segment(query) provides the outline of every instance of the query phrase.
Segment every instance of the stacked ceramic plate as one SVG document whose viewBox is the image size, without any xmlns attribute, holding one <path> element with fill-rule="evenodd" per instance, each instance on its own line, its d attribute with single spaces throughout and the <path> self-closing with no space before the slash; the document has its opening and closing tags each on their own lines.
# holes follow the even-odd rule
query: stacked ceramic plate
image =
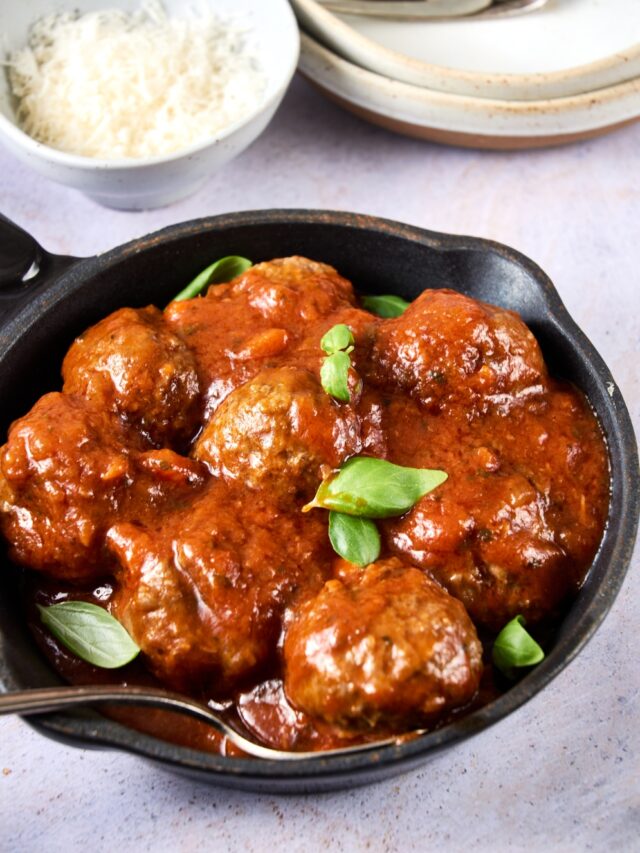
<svg viewBox="0 0 640 853">
<path fill-rule="evenodd" d="M 515 15 L 423 21 L 396 20 L 334 13 L 316 0 L 291 0 L 303 32 L 300 72 L 337 103 L 368 120 L 407 135 L 465 146 L 508 149 L 554 145 L 598 135 L 640 118 L 640 0 L 550 0 L 539 9 Z"/>
</svg>

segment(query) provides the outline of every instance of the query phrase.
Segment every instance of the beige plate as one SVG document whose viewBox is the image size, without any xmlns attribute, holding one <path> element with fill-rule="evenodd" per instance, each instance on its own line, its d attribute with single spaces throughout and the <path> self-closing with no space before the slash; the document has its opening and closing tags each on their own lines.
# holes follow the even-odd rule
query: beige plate
<svg viewBox="0 0 640 853">
<path fill-rule="evenodd" d="M 512 100 L 538 100 L 576 95 L 617 84 L 640 76 L 640 0 L 551 0 L 542 9 L 518 16 L 476 21 L 471 18 L 454 22 L 400 22 L 333 14 L 313 0 L 290 0 L 303 30 L 348 61 L 374 72 L 406 83 L 452 94 Z"/>
<path fill-rule="evenodd" d="M 536 101 L 511 101 L 451 95 L 398 82 L 351 65 L 303 33 L 299 69 L 304 76 L 330 98 L 362 118 L 404 135 L 461 146 L 494 149 L 517 149 L 557 145 L 597 136 L 640 118 L 640 76 L 625 83 L 573 97 Z"/>
</svg>

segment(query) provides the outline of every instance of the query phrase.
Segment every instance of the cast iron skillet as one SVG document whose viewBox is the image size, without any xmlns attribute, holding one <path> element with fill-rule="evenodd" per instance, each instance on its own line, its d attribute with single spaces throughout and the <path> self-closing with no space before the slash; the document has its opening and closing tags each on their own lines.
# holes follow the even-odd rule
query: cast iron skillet
<svg viewBox="0 0 640 853">
<path fill-rule="evenodd" d="M 519 312 L 538 338 L 552 373 L 572 381 L 588 395 L 608 439 L 613 487 L 607 529 L 585 585 L 560 626 L 553 648 L 545 661 L 496 701 L 451 725 L 411 742 L 357 755 L 304 761 L 296 765 L 212 755 L 179 747 L 130 730 L 91 711 L 50 714 L 28 720 L 41 733 L 77 746 L 118 748 L 150 759 L 173 771 L 234 788 L 273 792 L 321 791 L 375 781 L 412 768 L 444 748 L 495 723 L 544 688 L 585 645 L 611 607 L 630 560 L 637 525 L 639 480 L 637 449 L 628 412 L 613 378 L 597 352 L 571 319 L 549 279 L 535 264 L 512 249 L 485 240 L 439 234 L 384 220 L 338 212 L 274 210 L 233 214 L 179 224 L 85 261 L 48 255 L 26 234 L 5 221 L 0 221 L 0 280 L 13 282 L 0 290 L 0 436 L 4 436 L 10 421 L 26 412 L 43 392 L 60 387 L 59 369 L 63 355 L 77 334 L 120 306 L 163 305 L 213 259 L 230 254 L 245 255 L 255 262 L 298 253 L 333 265 L 363 293 L 395 292 L 411 301 L 426 287 L 448 287 Z M 0 572 L 0 689 L 5 691 L 60 683 L 58 678 L 35 648 L 25 624 L 19 599 L 22 571 L 4 564 Z"/>
</svg>

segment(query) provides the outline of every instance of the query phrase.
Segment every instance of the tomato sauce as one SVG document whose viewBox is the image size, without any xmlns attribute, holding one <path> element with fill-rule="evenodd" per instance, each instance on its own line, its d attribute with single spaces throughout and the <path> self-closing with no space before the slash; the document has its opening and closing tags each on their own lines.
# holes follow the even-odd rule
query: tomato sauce
<svg viewBox="0 0 640 853">
<path fill-rule="evenodd" d="M 537 341 L 515 313 L 445 290 L 427 290 L 400 316 L 384 320 L 362 309 L 351 285 L 330 267 L 298 257 L 261 264 L 203 296 L 160 309 L 120 309 L 74 341 L 63 363 L 63 390 L 46 395 L 14 425 L 0 454 L 0 524 L 14 562 L 31 569 L 28 597 L 29 620 L 38 644 L 64 678 L 73 683 L 109 682 L 165 685 L 205 700 L 266 744 L 288 749 L 317 750 L 443 724 L 493 699 L 508 684 L 490 663 L 492 639 L 505 623 L 520 613 L 542 643 L 583 581 L 602 537 L 609 501 L 608 459 L 603 436 L 583 394 L 549 376 Z M 363 568 L 338 557 L 328 539 L 326 510 L 302 511 L 323 480 L 356 456 L 377 457 L 404 467 L 442 469 L 448 478 L 401 516 L 376 521 L 381 537 L 380 559 Z M 125 626 L 143 653 L 123 670 L 101 671 L 70 654 L 43 629 L 34 605 L 81 598 L 106 608 Z M 234 750 L 206 726 L 165 713 L 114 708 L 108 714 L 134 728 L 195 748 L 224 753 Z M 347 402 L 337 400 L 321 386 L 322 336 L 336 324 L 346 324 L 354 337 Z"/>
</svg>

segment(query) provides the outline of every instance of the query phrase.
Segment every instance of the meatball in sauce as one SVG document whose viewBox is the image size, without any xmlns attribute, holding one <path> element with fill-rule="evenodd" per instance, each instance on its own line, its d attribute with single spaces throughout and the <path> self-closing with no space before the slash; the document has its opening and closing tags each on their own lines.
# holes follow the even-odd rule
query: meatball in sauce
<svg viewBox="0 0 640 853">
<path fill-rule="evenodd" d="M 253 379 L 231 393 L 209 420 L 194 446 L 193 455 L 208 465 L 213 473 L 228 478 L 241 480 L 251 488 L 267 488 L 275 495 L 289 494 L 310 500 L 320 482 L 344 461 L 361 452 L 360 420 L 352 404 L 340 404 L 324 392 L 320 383 L 309 371 L 288 366 L 262 371 Z"/>
<path fill-rule="evenodd" d="M 0 526 L 13 561 L 31 570 L 31 597 L 37 604 L 76 598 L 98 602 L 120 620 L 142 651 L 139 660 L 110 676 L 72 658 L 32 619 L 35 637 L 66 679 L 75 682 L 121 678 L 126 683 L 161 684 L 213 702 L 264 743 L 291 749 L 323 749 L 440 725 L 496 696 L 490 660 L 491 641 L 507 621 L 521 614 L 533 628 L 554 621 L 582 583 L 601 540 L 608 508 L 608 460 L 602 434 L 586 399 L 573 387 L 550 377 L 535 338 L 517 314 L 449 290 L 428 289 L 397 318 L 383 319 L 361 308 L 351 283 L 324 263 L 294 256 L 259 264 L 229 283 L 211 286 L 206 294 L 165 308 L 119 309 L 75 340 L 62 364 L 63 391 L 48 394 L 12 426 L 0 454 Z M 402 466 L 443 470 L 448 478 L 401 516 L 380 520 L 381 556 L 367 567 L 339 559 L 328 538 L 328 512 L 306 506 L 324 480 L 355 456 L 373 456 Z M 199 723 L 174 724 L 170 715 L 114 711 L 131 726 L 197 748 L 226 752 L 228 746 Z M 347 325 L 353 337 L 346 402 L 334 398 L 322 387 L 323 335 L 335 325 Z"/>
<path fill-rule="evenodd" d="M 136 310 L 128 308 L 117 311 L 90 329 L 75 341 L 66 356 L 62 368 L 64 393 L 80 395 L 93 402 L 96 407 L 119 414 L 154 445 L 183 444 L 192 437 L 198 424 L 200 396 L 195 360 L 190 350 L 168 327 L 161 312 L 155 307 Z"/>
<path fill-rule="evenodd" d="M 441 715 L 443 711 L 464 705 L 472 700 L 479 686 L 482 668 L 482 648 L 475 629 L 463 605 L 423 572 L 394 558 L 372 564 L 349 578 L 346 583 L 338 579 L 329 580 L 318 594 L 300 607 L 287 633 L 284 646 L 285 689 L 292 704 L 311 715 L 343 727 L 372 728 L 382 723 L 389 728 L 425 724 Z"/>
</svg>

